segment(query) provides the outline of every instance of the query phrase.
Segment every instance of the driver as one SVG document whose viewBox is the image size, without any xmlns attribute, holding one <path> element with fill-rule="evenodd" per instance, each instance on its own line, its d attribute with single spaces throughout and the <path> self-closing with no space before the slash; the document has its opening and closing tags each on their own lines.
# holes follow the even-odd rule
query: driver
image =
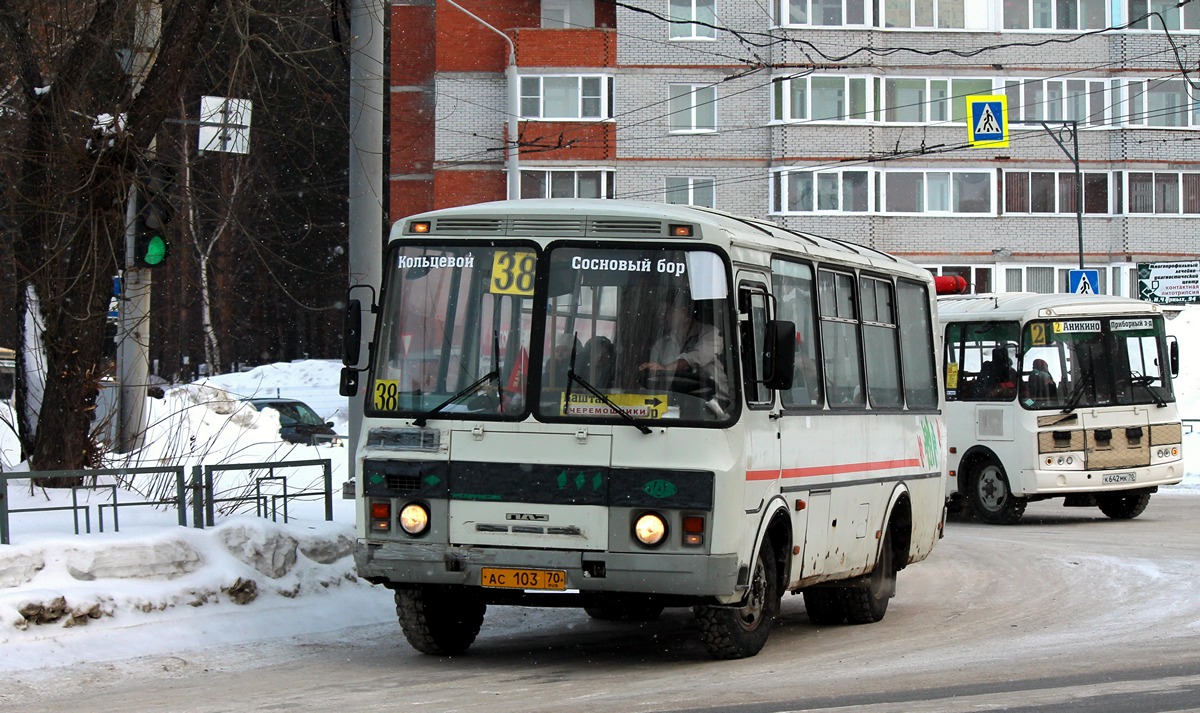
<svg viewBox="0 0 1200 713">
<path fill-rule="evenodd" d="M 665 321 L 665 331 L 652 346 L 649 361 L 641 364 L 638 370 L 654 375 L 692 374 L 701 379 L 711 379 L 715 387 L 715 396 L 721 404 L 729 405 L 728 388 L 722 356 L 724 352 L 723 340 L 716 328 L 697 319 L 692 304 L 684 298 L 669 301 Z"/>
</svg>

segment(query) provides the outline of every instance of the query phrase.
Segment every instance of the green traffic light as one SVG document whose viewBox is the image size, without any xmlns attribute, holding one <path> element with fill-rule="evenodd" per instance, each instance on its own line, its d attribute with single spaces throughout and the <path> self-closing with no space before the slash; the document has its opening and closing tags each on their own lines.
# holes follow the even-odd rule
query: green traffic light
<svg viewBox="0 0 1200 713">
<path fill-rule="evenodd" d="M 156 266 L 162 262 L 166 258 L 168 251 L 167 243 L 164 237 L 158 234 L 153 234 L 146 239 L 141 257 L 141 261 L 148 266 Z"/>
</svg>

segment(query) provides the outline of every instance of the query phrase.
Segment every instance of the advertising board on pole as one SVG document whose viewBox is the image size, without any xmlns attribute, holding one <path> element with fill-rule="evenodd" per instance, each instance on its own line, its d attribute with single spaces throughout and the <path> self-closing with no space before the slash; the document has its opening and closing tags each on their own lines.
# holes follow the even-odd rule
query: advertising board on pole
<svg viewBox="0 0 1200 713">
<path fill-rule="evenodd" d="M 1200 261 L 1169 262 L 1137 263 L 1138 285 L 1138 294 L 1140 299 L 1161 304 L 1200 304 Z"/>
</svg>

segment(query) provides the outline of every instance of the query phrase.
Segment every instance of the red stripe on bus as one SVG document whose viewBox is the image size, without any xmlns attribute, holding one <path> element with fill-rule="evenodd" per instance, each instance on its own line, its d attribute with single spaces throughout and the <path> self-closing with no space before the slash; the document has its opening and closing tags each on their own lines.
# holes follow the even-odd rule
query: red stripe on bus
<svg viewBox="0 0 1200 713">
<path fill-rule="evenodd" d="M 915 458 L 909 459 L 882 461 L 863 463 L 841 464 L 817 466 L 798 468 L 787 468 L 780 471 L 771 470 L 747 471 L 746 480 L 772 480 L 778 477 L 787 478 L 797 478 L 834 475 L 857 472 L 867 472 L 919 466 L 921 461 Z"/>
</svg>

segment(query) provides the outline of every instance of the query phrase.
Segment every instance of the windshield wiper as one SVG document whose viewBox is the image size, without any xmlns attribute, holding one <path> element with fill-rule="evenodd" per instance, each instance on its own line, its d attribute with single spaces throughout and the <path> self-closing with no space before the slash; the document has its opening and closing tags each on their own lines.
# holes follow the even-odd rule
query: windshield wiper
<svg viewBox="0 0 1200 713">
<path fill-rule="evenodd" d="M 1167 406 L 1166 402 L 1155 389 L 1150 386 L 1151 383 L 1159 379 L 1160 377 L 1145 375 L 1141 375 L 1136 372 L 1131 372 L 1131 383 L 1136 386 L 1140 386 L 1146 389 L 1158 407 L 1162 408 Z"/>
<path fill-rule="evenodd" d="M 500 373 L 498 369 L 495 369 L 456 393 L 427 412 L 415 419 L 413 423 L 419 427 L 424 427 L 428 419 L 441 411 L 448 406 L 456 402 L 465 396 L 472 393 L 481 386 L 493 379 L 499 381 Z"/>
<path fill-rule="evenodd" d="M 567 384 L 564 396 L 563 409 L 563 414 L 566 415 L 569 408 L 572 382 L 578 383 L 593 396 L 600 400 L 626 421 L 630 425 L 636 428 L 644 434 L 651 434 L 652 430 L 644 424 L 640 422 L 627 411 L 613 402 L 610 398 L 601 392 L 575 372 L 578 338 L 573 339 L 572 350 L 567 373 Z"/>
<path fill-rule="evenodd" d="M 1069 414 L 1075 410 L 1082 398 L 1085 389 L 1092 381 L 1096 370 L 1094 367 L 1089 369 L 1070 396 L 1061 413 L 1065 414 Z"/>
</svg>

